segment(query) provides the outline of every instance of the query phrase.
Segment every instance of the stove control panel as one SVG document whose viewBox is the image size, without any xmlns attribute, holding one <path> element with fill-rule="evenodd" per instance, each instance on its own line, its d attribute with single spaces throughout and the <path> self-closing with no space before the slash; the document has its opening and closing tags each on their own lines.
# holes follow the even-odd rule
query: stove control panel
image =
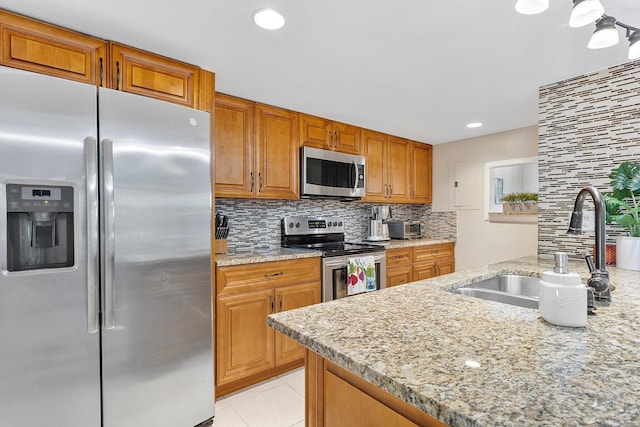
<svg viewBox="0 0 640 427">
<path fill-rule="evenodd" d="M 342 219 L 338 217 L 322 217 L 300 216 L 292 216 L 282 218 L 282 230 L 284 235 L 308 235 L 334 233 L 344 233 L 344 223 Z"/>
</svg>

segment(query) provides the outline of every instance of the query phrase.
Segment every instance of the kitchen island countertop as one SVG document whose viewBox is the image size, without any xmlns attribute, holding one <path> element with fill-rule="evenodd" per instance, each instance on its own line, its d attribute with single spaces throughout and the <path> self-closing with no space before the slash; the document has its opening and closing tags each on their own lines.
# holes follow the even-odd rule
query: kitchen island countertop
<svg viewBox="0 0 640 427">
<path fill-rule="evenodd" d="M 609 268 L 616 286 L 611 303 L 596 302 L 597 314 L 588 318 L 586 328 L 566 328 L 548 324 L 539 316 L 538 311 L 454 294 L 446 291 L 482 279 L 505 273 L 540 276 L 543 271 L 552 270 L 552 260 L 527 257 L 302 308 L 270 315 L 267 321 L 272 327 L 297 341 L 326 359 L 334 362 L 402 400 L 445 423 L 455 426 L 515 425 L 640 425 L 640 272 Z M 587 279 L 588 275 L 584 262 L 572 261 L 569 268 Z"/>
</svg>

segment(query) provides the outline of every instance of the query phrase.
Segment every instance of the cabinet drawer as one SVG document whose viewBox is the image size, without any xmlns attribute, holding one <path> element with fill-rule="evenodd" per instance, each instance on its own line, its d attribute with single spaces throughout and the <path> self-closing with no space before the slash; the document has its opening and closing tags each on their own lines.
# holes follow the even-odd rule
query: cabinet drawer
<svg viewBox="0 0 640 427">
<path fill-rule="evenodd" d="M 405 265 L 412 265 L 412 248 L 400 248 L 398 249 L 391 249 L 386 251 L 386 264 L 388 268 L 396 266 Z"/>
<path fill-rule="evenodd" d="M 386 286 L 391 287 L 400 285 L 412 282 L 412 268 L 411 264 L 406 266 L 401 266 L 387 269 L 387 282 Z"/>
<path fill-rule="evenodd" d="M 294 284 L 320 280 L 320 258 L 307 258 L 300 259 L 250 264 L 238 266 L 217 267 L 216 281 L 218 294 L 224 294 L 244 292 L 267 287 L 271 287 L 289 284 Z"/>
<path fill-rule="evenodd" d="M 418 263 L 431 261 L 435 259 L 441 258 L 452 257 L 454 256 L 454 247 L 453 243 L 446 243 L 444 244 L 439 244 L 423 246 L 418 246 L 413 248 L 413 259 L 414 263 Z"/>
</svg>

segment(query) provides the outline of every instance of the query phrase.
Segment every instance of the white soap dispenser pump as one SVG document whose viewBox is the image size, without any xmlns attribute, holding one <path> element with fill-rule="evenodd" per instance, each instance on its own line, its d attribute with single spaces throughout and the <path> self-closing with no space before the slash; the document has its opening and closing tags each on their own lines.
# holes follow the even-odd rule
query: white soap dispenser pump
<svg viewBox="0 0 640 427">
<path fill-rule="evenodd" d="M 576 273 L 568 273 L 568 254 L 563 252 L 554 253 L 555 264 L 554 271 L 544 272 L 540 282 L 539 303 L 540 313 L 544 320 L 554 325 L 572 327 L 582 327 L 586 325 L 587 315 L 587 288 L 581 281 L 580 276 Z"/>
</svg>

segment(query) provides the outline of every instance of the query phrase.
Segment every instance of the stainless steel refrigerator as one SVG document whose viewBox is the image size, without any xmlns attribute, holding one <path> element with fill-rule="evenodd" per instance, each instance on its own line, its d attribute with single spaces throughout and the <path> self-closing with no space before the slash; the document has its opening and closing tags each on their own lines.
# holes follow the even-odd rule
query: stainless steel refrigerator
<svg viewBox="0 0 640 427">
<path fill-rule="evenodd" d="M 0 424 L 9 426 L 104 427 L 188 427 L 210 423 L 214 414 L 211 282 L 210 114 L 138 96 L 0 66 Z"/>
</svg>

